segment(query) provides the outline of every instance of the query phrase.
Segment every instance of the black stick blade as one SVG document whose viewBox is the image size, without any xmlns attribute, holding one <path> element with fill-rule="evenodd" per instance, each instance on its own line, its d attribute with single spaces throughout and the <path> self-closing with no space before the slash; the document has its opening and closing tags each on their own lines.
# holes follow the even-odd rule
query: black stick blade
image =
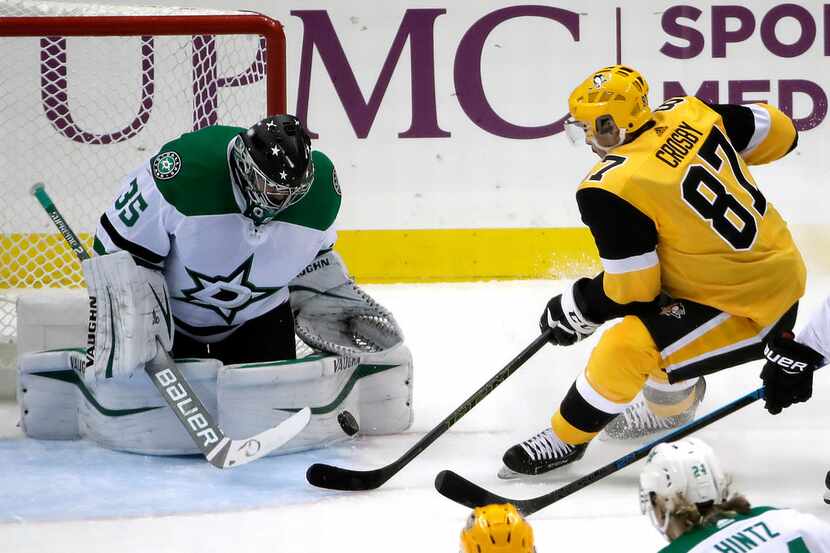
<svg viewBox="0 0 830 553">
<path fill-rule="evenodd" d="M 515 501 L 503 497 L 490 492 L 449 470 L 443 470 L 436 476 L 435 483 L 435 487 L 438 492 L 449 499 L 467 507 L 472 508 L 479 507 L 495 503 L 515 503 Z"/>
<path fill-rule="evenodd" d="M 356 471 L 325 464 L 315 463 L 308 468 L 306 475 L 307 481 L 312 485 L 320 488 L 344 491 L 362 491 L 376 489 L 386 482 L 391 475 L 386 475 L 383 469 L 364 471 Z"/>
</svg>

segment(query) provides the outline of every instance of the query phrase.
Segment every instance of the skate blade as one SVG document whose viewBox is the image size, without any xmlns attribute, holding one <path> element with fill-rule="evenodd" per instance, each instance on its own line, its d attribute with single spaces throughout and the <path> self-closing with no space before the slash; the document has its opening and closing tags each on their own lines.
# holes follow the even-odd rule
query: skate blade
<svg viewBox="0 0 830 553">
<path fill-rule="evenodd" d="M 557 474 L 553 473 L 560 469 L 553 469 L 550 471 L 537 474 L 525 474 L 516 472 L 503 465 L 497 474 L 497 477 L 502 480 L 511 481 L 523 481 L 532 482 L 534 481 L 551 479 L 552 476 L 562 476 L 565 472 L 560 470 Z"/>
<path fill-rule="evenodd" d="M 513 480 L 532 476 L 529 475 L 518 473 L 510 469 L 503 464 L 497 474 L 498 478 L 504 480 Z"/>
<path fill-rule="evenodd" d="M 606 443 L 619 443 L 633 445 L 643 445 L 662 437 L 677 429 L 673 428 L 671 429 L 665 429 L 641 436 L 627 437 L 613 437 L 602 431 L 597 435 L 596 439 L 601 442 Z"/>
</svg>

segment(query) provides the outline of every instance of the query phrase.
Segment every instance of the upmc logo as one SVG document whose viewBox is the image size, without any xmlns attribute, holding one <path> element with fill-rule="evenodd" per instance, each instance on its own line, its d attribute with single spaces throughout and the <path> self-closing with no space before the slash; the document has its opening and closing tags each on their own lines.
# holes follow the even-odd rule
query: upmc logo
<svg viewBox="0 0 830 553">
<path fill-rule="evenodd" d="M 75 121 L 70 108 L 70 79 L 68 69 L 66 39 L 61 37 L 45 37 L 40 39 L 40 53 L 41 101 L 46 117 L 57 131 L 71 140 L 85 144 L 110 144 L 125 141 L 138 134 L 147 123 L 153 110 L 156 87 L 156 50 L 154 36 L 141 36 L 140 41 L 140 62 L 141 66 L 140 95 L 137 113 L 129 123 L 120 129 L 104 133 L 97 133 L 84 129 Z M 264 50 L 266 41 L 262 38 L 251 62 L 244 70 L 234 76 L 221 76 L 218 71 L 217 46 L 215 36 L 193 36 L 191 43 L 192 51 L 190 65 L 186 70 L 190 73 L 193 99 L 193 130 L 218 123 L 219 93 L 220 89 L 242 86 L 255 83 L 265 76 Z"/>
<path fill-rule="evenodd" d="M 446 9 L 408 9 L 404 13 L 368 101 L 364 98 L 351 65 L 326 10 L 296 10 L 289 13 L 301 20 L 303 30 L 296 114 L 313 132 L 314 120 L 308 114 L 313 56 L 315 49 L 329 76 L 344 110 L 357 137 L 364 138 L 368 136 L 405 45 L 409 46 L 411 74 L 410 86 L 411 122 L 408 129 L 399 133 L 398 138 L 435 138 L 452 136 L 439 125 L 436 102 L 434 28 L 438 17 L 446 13 Z M 524 126 L 508 121 L 495 110 L 488 100 L 482 81 L 482 56 L 485 42 L 494 29 L 506 21 L 526 17 L 544 18 L 567 29 L 574 41 L 579 41 L 579 16 L 576 12 L 549 6 L 528 5 L 507 7 L 490 12 L 476 21 L 461 38 L 455 53 L 453 73 L 457 101 L 468 118 L 486 132 L 505 138 L 530 139 L 554 135 L 563 129 L 564 116 L 542 126 Z M 137 112 L 133 119 L 119 130 L 98 134 L 82 128 L 73 118 L 70 110 L 66 39 L 53 37 L 41 39 L 41 95 L 45 114 L 56 130 L 73 141 L 89 144 L 110 144 L 130 139 L 141 131 L 152 114 L 157 77 L 154 37 L 141 37 L 141 93 Z M 193 130 L 218 123 L 219 90 L 258 82 L 264 77 L 263 40 L 248 68 L 236 75 L 222 76 L 217 69 L 217 49 L 212 36 L 195 36 L 192 47 Z"/>
<path fill-rule="evenodd" d="M 408 41 L 411 58 L 411 123 L 408 129 L 398 134 L 399 138 L 428 138 L 449 137 L 450 133 L 439 126 L 436 106 L 434 28 L 437 18 L 446 13 L 446 9 L 408 9 L 404 15 L 368 101 L 364 100 L 353 71 L 326 11 L 299 10 L 289 12 L 303 21 L 303 36 L 297 109 L 297 116 L 313 129 L 313 120 L 308 120 L 308 100 L 310 96 L 312 56 L 316 48 L 358 138 L 367 138 L 404 46 Z M 485 41 L 497 26 L 509 20 L 524 17 L 545 18 L 565 27 L 576 42 L 580 40 L 579 13 L 548 6 L 528 5 L 507 7 L 489 13 L 474 23 L 461 38 L 455 53 L 453 73 L 457 101 L 469 119 L 485 131 L 501 137 L 519 139 L 531 139 L 549 136 L 562 131 L 566 116 L 541 126 L 523 126 L 504 120 L 489 103 L 482 82 L 482 55 Z"/>
<path fill-rule="evenodd" d="M 549 122 L 534 127 L 513 122 L 492 105 L 483 84 L 483 55 L 486 40 L 502 23 L 521 18 L 538 18 L 568 32 L 553 39 L 546 52 L 553 58 L 567 40 L 579 43 L 586 23 L 612 17 L 616 9 L 616 56 L 608 49 L 607 64 L 629 49 L 642 54 L 629 62 L 646 70 L 650 64 L 683 61 L 652 75 L 652 90 L 662 90 L 663 98 L 692 93 L 712 103 L 770 101 L 792 116 L 801 132 L 817 127 L 826 118 L 828 101 L 821 82 L 823 72 L 809 69 L 813 58 L 805 58 L 790 71 L 767 71 L 764 62 L 808 56 L 820 49 L 825 57 L 830 54 L 830 5 L 824 4 L 820 15 L 812 4 L 812 11 L 797 4 L 781 4 L 770 8 L 716 5 L 701 9 L 683 4 L 669 5 L 658 14 L 637 4 L 615 9 L 610 2 L 597 2 L 588 14 L 551 6 L 537 5 L 508 6 L 490 12 L 472 21 L 455 46 L 452 67 L 454 98 L 468 119 L 485 132 L 499 137 L 524 140 L 541 138 L 562 132 L 565 117 L 561 112 L 541 116 Z M 330 80 L 314 86 L 332 86 L 357 138 L 368 138 L 404 49 L 408 45 L 410 71 L 409 92 L 410 126 L 396 135 L 402 139 L 451 137 L 451 132 L 440 124 L 436 95 L 436 64 L 435 31 L 446 8 L 404 10 L 391 45 L 382 47 L 387 53 L 367 100 L 358 84 L 375 75 L 360 74 L 358 80 L 327 10 L 295 10 L 288 13 L 302 22 L 302 36 L 288 36 L 288 40 L 300 46 L 299 73 L 295 112 L 316 139 L 314 114 L 309 112 L 315 51 Z M 65 38 L 44 38 L 41 42 L 41 79 L 45 114 L 59 132 L 73 141 L 96 144 L 119 142 L 138 134 L 149 119 L 154 103 L 155 72 L 153 37 L 141 37 L 142 70 L 141 99 L 134 119 L 122 129 L 99 135 L 81 128 L 73 119 L 68 102 Z M 217 67 L 217 50 L 212 36 L 193 37 L 192 84 L 194 99 L 193 129 L 197 129 L 218 122 L 219 91 L 262 81 L 264 40 L 247 68 L 234 75 L 221 75 Z M 756 52 L 726 55 L 757 34 L 763 47 Z M 515 63 L 534 72 L 534 60 L 517 59 Z M 713 66 L 720 57 L 736 63 L 731 66 Z M 794 39 L 787 36 L 787 25 L 796 27 Z M 817 20 L 824 22 L 823 37 L 817 33 Z M 400 110 L 405 99 L 385 108 Z M 623 21 L 636 21 L 636 25 L 620 25 L 620 13 Z M 796 109 L 797 100 L 810 109 Z M 652 106 L 662 101 L 652 97 Z M 441 60 L 447 52 L 438 51 Z M 568 74 L 569 79 L 583 76 Z"/>
</svg>

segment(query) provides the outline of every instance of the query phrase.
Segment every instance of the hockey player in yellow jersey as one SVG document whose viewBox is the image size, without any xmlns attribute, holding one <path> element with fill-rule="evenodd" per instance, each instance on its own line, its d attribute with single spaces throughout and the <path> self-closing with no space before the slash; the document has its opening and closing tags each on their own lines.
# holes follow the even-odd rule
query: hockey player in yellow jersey
<svg viewBox="0 0 830 553">
<path fill-rule="evenodd" d="M 604 271 L 593 278 L 582 278 L 548 302 L 540 323 L 542 330 L 551 329 L 550 341 L 559 345 L 573 345 L 613 319 L 622 319 L 606 330 L 592 352 L 584 372 L 579 375 L 552 418 L 550 427 L 505 452 L 501 477 L 543 473 L 581 458 L 589 442 L 602 431 L 607 438 L 634 438 L 675 427 L 690 420 L 706 389 L 702 375 L 763 357 L 763 339 L 792 328 L 806 279 L 805 265 L 781 215 L 761 193 L 747 167 L 774 161 L 788 154 L 797 144 L 797 132 L 791 119 L 770 104 L 711 105 L 693 97 L 671 98 L 652 111 L 647 103 L 648 84 L 633 68 L 617 65 L 594 71 L 569 97 L 570 119 L 566 125 L 569 135 L 580 134 L 600 159 L 578 187 L 576 197 L 583 222 L 591 229 Z"/>
</svg>

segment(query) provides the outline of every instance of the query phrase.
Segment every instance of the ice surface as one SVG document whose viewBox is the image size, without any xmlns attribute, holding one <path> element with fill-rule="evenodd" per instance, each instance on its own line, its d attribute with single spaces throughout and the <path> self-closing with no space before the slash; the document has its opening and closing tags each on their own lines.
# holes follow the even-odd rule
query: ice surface
<svg viewBox="0 0 830 553">
<path fill-rule="evenodd" d="M 14 404 L 0 405 L 0 552 L 176 552 L 249 551 L 259 553 L 332 552 L 457 552 L 458 536 L 468 511 L 438 495 L 433 488 L 434 474 L 448 467 L 503 495 L 523 498 L 543 494 L 630 451 L 637 446 L 595 442 L 579 464 L 541 483 L 503 482 L 495 477 L 504 449 L 546 426 L 555 407 L 583 365 L 596 337 L 570 348 L 546 347 L 430 448 L 378 491 L 347 493 L 318 490 L 305 483 L 304 471 L 313 461 L 359 468 L 376 468 L 395 459 L 528 344 L 537 335 L 537 317 L 547 299 L 563 286 L 554 280 L 498 283 L 368 286 L 368 291 L 397 315 L 415 359 L 415 426 L 400 436 L 364 438 L 332 449 L 263 460 L 233 470 L 219 471 L 197 458 L 157 458 L 110 452 L 83 442 L 44 442 L 21 438 Z M 756 403 L 698 433 L 713 445 L 735 478 L 735 485 L 755 503 L 794 507 L 830 520 L 830 508 L 821 501 L 825 472 L 830 468 L 830 369 L 816 374 L 815 399 L 772 418 Z M 655 552 L 664 542 L 638 509 L 636 464 L 531 516 L 539 553 L 570 551 Z M 760 363 L 753 363 L 711 376 L 702 411 L 713 409 L 759 386 Z M 814 280 L 802 305 L 799 325 L 829 289 L 830 280 Z"/>
</svg>

